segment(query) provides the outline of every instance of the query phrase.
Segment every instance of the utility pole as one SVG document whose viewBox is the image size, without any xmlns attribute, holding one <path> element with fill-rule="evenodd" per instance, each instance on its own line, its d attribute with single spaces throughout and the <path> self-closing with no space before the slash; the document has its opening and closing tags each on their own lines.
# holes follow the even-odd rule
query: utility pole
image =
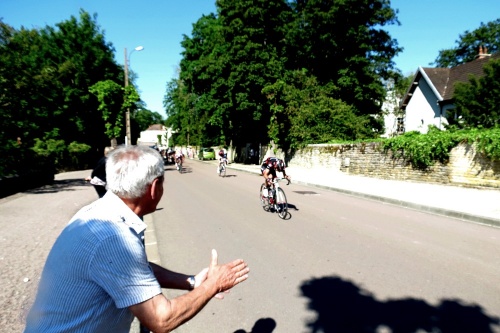
<svg viewBox="0 0 500 333">
<path fill-rule="evenodd" d="M 142 46 L 137 46 L 131 51 L 129 56 L 127 58 L 127 48 L 124 48 L 124 61 L 125 59 L 124 65 L 125 87 L 126 90 L 129 84 L 129 61 L 131 54 L 135 51 L 141 51 L 145 48 Z M 130 122 L 130 109 L 131 108 L 127 107 L 126 112 L 126 130 L 125 145 L 133 144 L 132 143 L 131 129 Z"/>
<path fill-rule="evenodd" d="M 125 145 L 127 145 L 132 144 L 130 126 L 130 109 L 131 108 L 127 107 L 126 112 L 126 130 Z M 128 80 L 128 65 L 127 52 L 127 48 L 125 48 L 124 51 L 124 56 L 125 62 L 124 62 L 125 82 L 125 90 L 126 92 L 129 83 Z"/>
</svg>

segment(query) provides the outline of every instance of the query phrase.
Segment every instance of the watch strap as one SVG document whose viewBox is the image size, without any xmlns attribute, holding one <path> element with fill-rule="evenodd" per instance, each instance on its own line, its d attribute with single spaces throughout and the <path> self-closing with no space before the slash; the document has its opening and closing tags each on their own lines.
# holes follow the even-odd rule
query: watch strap
<svg viewBox="0 0 500 333">
<path fill-rule="evenodd" d="M 195 281 L 195 276 L 191 275 L 192 276 L 189 276 L 187 280 L 190 285 L 190 289 L 193 290 L 195 287 L 196 279 Z"/>
</svg>

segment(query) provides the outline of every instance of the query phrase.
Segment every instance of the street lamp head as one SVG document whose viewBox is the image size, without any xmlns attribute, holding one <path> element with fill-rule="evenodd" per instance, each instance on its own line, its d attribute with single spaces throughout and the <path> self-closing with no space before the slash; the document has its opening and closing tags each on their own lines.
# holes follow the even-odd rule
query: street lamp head
<svg viewBox="0 0 500 333">
<path fill-rule="evenodd" d="M 135 51 L 141 51 L 145 48 L 142 46 L 137 46 L 135 49 Z"/>
</svg>

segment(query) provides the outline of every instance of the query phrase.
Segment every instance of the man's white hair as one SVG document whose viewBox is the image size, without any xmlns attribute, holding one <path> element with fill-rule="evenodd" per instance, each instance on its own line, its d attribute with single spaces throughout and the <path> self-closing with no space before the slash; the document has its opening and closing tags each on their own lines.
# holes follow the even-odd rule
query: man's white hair
<svg viewBox="0 0 500 333">
<path fill-rule="evenodd" d="M 131 199 L 140 198 L 145 192 L 147 188 L 155 179 L 164 175 L 164 162 L 159 152 L 147 146 L 136 146 L 130 145 L 128 146 L 120 146 L 110 152 L 106 161 L 106 167 L 107 189 L 121 198 Z"/>
</svg>

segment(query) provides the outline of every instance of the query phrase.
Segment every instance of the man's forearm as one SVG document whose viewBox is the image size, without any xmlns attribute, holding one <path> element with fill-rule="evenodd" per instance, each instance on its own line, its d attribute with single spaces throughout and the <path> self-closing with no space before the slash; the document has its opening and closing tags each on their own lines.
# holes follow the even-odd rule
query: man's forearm
<svg viewBox="0 0 500 333">
<path fill-rule="evenodd" d="M 162 293 L 147 301 L 130 307 L 131 312 L 140 320 L 140 322 L 154 332 L 169 332 L 181 325 L 196 315 L 210 300 L 215 294 L 216 289 L 208 284 L 202 285 L 190 292 L 173 299 L 169 300 Z"/>
<path fill-rule="evenodd" d="M 166 298 L 162 293 L 144 302 L 131 306 L 130 309 L 135 316 L 147 327 L 156 332 L 169 332 L 188 320 L 198 313 L 215 295 L 228 290 L 247 279 L 249 270 L 248 266 L 241 258 L 223 265 L 218 265 L 218 256 L 216 250 L 212 250 L 212 257 L 209 267 L 202 270 L 197 276 L 200 280 L 200 284 L 197 284 L 193 290 L 189 292 L 170 300 Z M 162 287 L 184 289 L 190 289 L 190 285 L 187 279 L 188 275 L 173 272 L 155 264 L 150 264 Z"/>
</svg>

